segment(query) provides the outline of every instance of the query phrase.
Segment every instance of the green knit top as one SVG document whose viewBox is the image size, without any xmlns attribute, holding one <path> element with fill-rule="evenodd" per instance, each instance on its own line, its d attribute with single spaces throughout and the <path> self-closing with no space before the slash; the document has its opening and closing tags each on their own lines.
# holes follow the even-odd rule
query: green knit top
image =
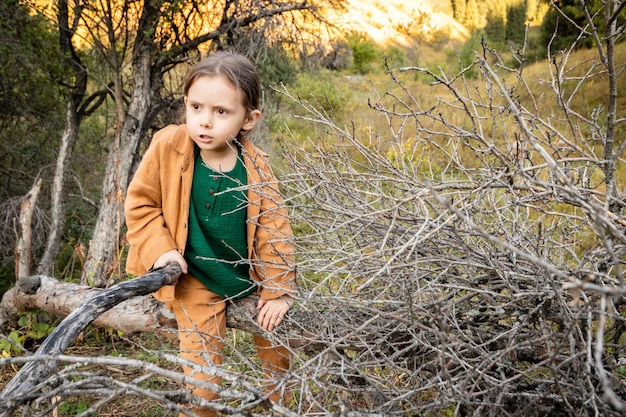
<svg viewBox="0 0 626 417">
<path fill-rule="evenodd" d="M 205 165 L 196 146 L 195 153 L 195 165 L 192 185 L 189 218 L 189 228 L 185 258 L 188 263 L 189 272 L 200 280 L 211 291 L 221 296 L 235 298 L 246 296 L 255 291 L 256 287 L 249 274 L 250 264 L 247 258 L 246 225 L 246 209 L 247 203 L 245 187 L 247 183 L 247 173 L 241 158 L 241 150 L 235 167 L 229 172 L 217 172 Z"/>
</svg>

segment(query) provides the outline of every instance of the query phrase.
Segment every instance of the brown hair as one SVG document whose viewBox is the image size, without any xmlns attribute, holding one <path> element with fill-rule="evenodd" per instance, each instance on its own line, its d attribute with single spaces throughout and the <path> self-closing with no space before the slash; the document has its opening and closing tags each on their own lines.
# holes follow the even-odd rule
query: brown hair
<svg viewBox="0 0 626 417">
<path fill-rule="evenodd" d="M 189 89 L 195 80 L 201 77 L 221 75 L 231 82 L 241 93 L 243 104 L 248 111 L 259 109 L 261 90 L 259 75 L 256 69 L 250 60 L 244 56 L 230 51 L 221 50 L 214 53 L 201 60 L 198 64 L 193 67 L 187 75 L 184 86 L 184 94 L 187 95 Z"/>
</svg>

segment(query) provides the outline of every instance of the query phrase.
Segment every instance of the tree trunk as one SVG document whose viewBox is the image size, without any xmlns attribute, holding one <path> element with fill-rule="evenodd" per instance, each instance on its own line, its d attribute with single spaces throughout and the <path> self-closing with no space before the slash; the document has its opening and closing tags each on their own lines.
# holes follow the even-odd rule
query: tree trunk
<svg viewBox="0 0 626 417">
<path fill-rule="evenodd" d="M 20 285 L 7 292 L 0 303 L 0 311 L 4 311 L 8 316 L 0 319 L 0 328 L 7 329 L 14 320 L 10 315 L 34 309 L 39 309 L 54 315 L 63 317 L 67 316 L 80 307 L 90 298 L 102 293 L 101 289 L 64 282 L 47 276 L 37 275 L 20 280 Z M 150 295 L 133 297 L 118 304 L 95 319 L 93 324 L 99 327 L 112 328 L 127 333 L 135 333 L 143 331 L 171 334 L 177 327 L 172 313 Z"/>
<path fill-rule="evenodd" d="M 106 286 L 113 272 L 121 267 L 120 262 L 119 244 L 124 220 L 123 211 L 124 200 L 130 177 L 134 154 L 143 133 L 148 113 L 152 105 L 153 92 L 152 79 L 152 53 L 154 46 L 155 28 L 159 18 L 159 2 L 145 1 L 137 32 L 132 69 L 133 78 L 132 93 L 127 113 L 118 117 L 123 119 L 123 123 L 112 143 L 104 179 L 100 209 L 81 279 L 82 284 L 100 287 Z"/>
<path fill-rule="evenodd" d="M 32 217 L 42 184 L 42 178 L 39 177 L 29 192 L 24 198 L 21 204 L 20 212 L 19 225 L 20 230 L 18 234 L 19 238 L 17 243 L 16 254 L 16 274 L 18 281 L 21 279 L 30 275 L 31 253 L 31 231 Z"/>
<path fill-rule="evenodd" d="M 405 326 L 392 315 L 388 317 L 365 310 L 356 310 L 352 307 L 332 306 L 332 312 L 311 308 L 291 309 L 284 318 L 280 326 L 271 334 L 263 330 L 256 322 L 258 296 L 253 295 L 230 301 L 228 306 L 227 327 L 270 338 L 276 338 L 306 353 L 317 352 L 331 345 L 335 349 L 366 350 L 377 344 L 380 352 L 390 349 L 397 350 L 410 344 L 410 340 L 406 339 Z M 39 309 L 58 316 L 75 316 L 75 312 L 89 304 L 89 300 L 132 282 L 137 282 L 138 278 L 115 285 L 106 290 L 64 282 L 45 276 L 33 276 L 20 280 L 20 285 L 6 292 L 0 303 L 0 312 L 5 313 L 0 318 L 0 330 L 7 330 L 18 311 Z M 93 319 L 92 325 L 105 328 L 112 328 L 126 333 L 151 332 L 176 338 L 176 323 L 172 312 L 149 294 L 157 290 L 144 287 L 119 300 Z M 165 282 L 171 269 L 166 267 L 149 273 L 143 277 L 157 278 Z M 377 333 L 376 329 L 387 329 Z"/>
<path fill-rule="evenodd" d="M 66 125 L 61 140 L 61 144 L 57 158 L 55 172 L 52 183 L 51 198 L 51 219 L 47 242 L 44 254 L 40 260 L 37 270 L 37 274 L 48 275 L 52 275 L 54 268 L 54 263 L 59 250 L 62 235 L 65 228 L 65 176 L 75 141 L 77 136 L 79 122 L 73 101 L 68 101 L 66 111 Z"/>
<path fill-rule="evenodd" d="M 70 7 L 67 0 L 60 0 L 58 4 L 57 13 L 59 33 L 59 43 L 64 56 L 64 62 L 71 70 L 71 81 L 66 107 L 65 126 L 57 159 L 51 190 L 51 223 L 44 254 L 39 262 L 37 273 L 43 275 L 52 275 L 62 236 L 65 230 L 66 216 L 65 206 L 66 194 L 65 180 L 68 167 L 82 118 L 85 114 L 84 111 L 79 110 L 85 96 L 88 78 L 86 69 L 72 42 L 76 29 L 74 19 L 82 13 L 83 7 Z"/>
<path fill-rule="evenodd" d="M 149 94 L 142 95 L 136 85 L 130 109 L 138 109 L 134 112 L 143 114 L 135 116 L 129 114 L 119 136 L 112 145 L 105 174 L 98 218 L 93 234 L 81 279 L 81 284 L 99 287 L 105 287 L 113 273 L 121 267 L 120 262 L 119 244 L 123 231 L 123 212 L 124 198 L 129 180 L 134 151 L 140 139 L 141 127 L 139 121 L 144 118 L 150 103 Z"/>
</svg>

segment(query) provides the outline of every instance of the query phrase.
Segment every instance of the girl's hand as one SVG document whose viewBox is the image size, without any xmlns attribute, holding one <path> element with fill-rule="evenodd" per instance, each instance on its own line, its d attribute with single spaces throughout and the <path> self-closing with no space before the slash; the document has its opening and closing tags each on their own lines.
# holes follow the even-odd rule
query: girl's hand
<svg viewBox="0 0 626 417">
<path fill-rule="evenodd" d="M 182 273 L 187 274 L 188 272 L 188 266 L 183 256 L 178 250 L 172 249 L 158 257 L 153 266 L 154 269 L 159 268 L 165 266 L 167 263 L 174 262 L 178 263 L 181 267 Z"/>
<path fill-rule="evenodd" d="M 279 325 L 287 312 L 291 307 L 293 303 L 292 297 L 286 295 L 275 299 L 267 300 L 259 300 L 257 308 L 259 311 L 257 318 L 258 324 L 266 330 L 271 332 Z"/>
</svg>

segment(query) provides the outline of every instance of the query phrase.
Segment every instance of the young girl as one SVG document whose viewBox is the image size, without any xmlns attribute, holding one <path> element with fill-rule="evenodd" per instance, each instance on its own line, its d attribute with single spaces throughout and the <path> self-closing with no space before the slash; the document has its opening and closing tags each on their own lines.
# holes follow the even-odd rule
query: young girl
<svg viewBox="0 0 626 417">
<path fill-rule="evenodd" d="M 266 155 L 250 142 L 246 135 L 260 122 L 259 102 L 261 89 L 257 72 L 249 60 L 241 55 L 220 51 L 202 60 L 188 74 L 184 89 L 186 124 L 168 126 L 156 133 L 128 189 L 125 211 L 130 247 L 126 271 L 138 276 L 171 262 L 179 263 L 184 273 L 175 286 L 165 286 L 154 295 L 173 310 L 178 324 L 181 357 L 205 365 L 207 355 L 215 366 L 222 363 L 226 300 L 260 293 L 257 321 L 265 330 L 272 331 L 291 307 L 296 288 L 291 226 Z M 289 351 L 284 347 L 272 346 L 266 339 L 255 336 L 255 342 L 268 384 L 269 400 L 288 402 L 290 396 L 275 383 L 290 367 Z M 217 398 L 216 392 L 196 388 L 193 393 L 209 400 Z M 221 378 L 205 374 L 192 374 L 196 377 L 220 385 Z M 192 410 L 199 416 L 216 416 L 216 411 L 204 408 Z M 191 375 L 191 370 L 185 366 L 185 375 Z"/>
</svg>

